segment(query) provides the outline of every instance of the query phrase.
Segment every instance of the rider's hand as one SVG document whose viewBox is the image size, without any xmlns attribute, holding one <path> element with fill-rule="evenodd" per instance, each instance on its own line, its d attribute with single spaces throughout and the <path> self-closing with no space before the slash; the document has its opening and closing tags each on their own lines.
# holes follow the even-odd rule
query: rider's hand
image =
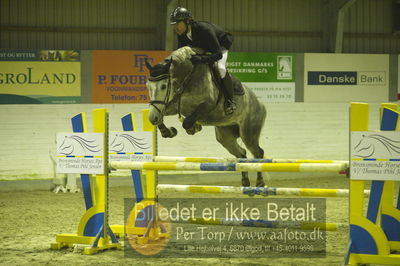
<svg viewBox="0 0 400 266">
<path fill-rule="evenodd" d="M 203 62 L 202 57 L 198 55 L 193 55 L 190 59 L 193 65 L 194 64 L 199 64 Z"/>
</svg>

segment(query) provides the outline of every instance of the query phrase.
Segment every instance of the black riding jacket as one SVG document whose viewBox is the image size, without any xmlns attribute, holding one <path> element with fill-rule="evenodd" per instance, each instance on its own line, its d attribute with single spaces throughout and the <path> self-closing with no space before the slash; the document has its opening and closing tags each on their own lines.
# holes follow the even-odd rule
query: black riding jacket
<svg viewBox="0 0 400 266">
<path fill-rule="evenodd" d="M 203 61 L 210 63 L 217 61 L 222 58 L 222 48 L 228 49 L 232 46 L 233 39 L 232 35 L 219 27 L 211 23 L 207 22 L 197 21 L 191 22 L 191 34 L 192 40 L 189 39 L 186 34 L 178 35 L 178 49 L 184 46 L 188 46 L 201 48 L 207 52 L 211 53 L 211 55 L 203 56 Z"/>
</svg>

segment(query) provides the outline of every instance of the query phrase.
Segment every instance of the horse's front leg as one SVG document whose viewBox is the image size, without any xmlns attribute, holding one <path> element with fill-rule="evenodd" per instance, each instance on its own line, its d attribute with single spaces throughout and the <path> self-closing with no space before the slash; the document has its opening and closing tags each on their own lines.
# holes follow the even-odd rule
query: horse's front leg
<svg viewBox="0 0 400 266">
<path fill-rule="evenodd" d="M 161 133 L 162 137 L 167 138 L 172 138 L 176 136 L 177 135 L 177 131 L 176 128 L 173 127 L 167 128 L 163 122 L 162 124 L 158 125 L 158 127 Z"/>
<path fill-rule="evenodd" d="M 207 109 L 207 104 L 204 102 L 197 106 L 195 110 L 190 115 L 185 118 L 182 125 L 183 127 L 187 132 L 187 133 L 192 135 L 193 134 L 201 130 L 201 125 L 195 123 L 198 121 L 202 114 L 204 114 Z"/>
<path fill-rule="evenodd" d="M 193 135 L 198 132 L 202 130 L 202 126 L 199 124 L 197 123 L 196 122 L 192 128 L 186 129 L 187 134 L 192 135 Z"/>
</svg>

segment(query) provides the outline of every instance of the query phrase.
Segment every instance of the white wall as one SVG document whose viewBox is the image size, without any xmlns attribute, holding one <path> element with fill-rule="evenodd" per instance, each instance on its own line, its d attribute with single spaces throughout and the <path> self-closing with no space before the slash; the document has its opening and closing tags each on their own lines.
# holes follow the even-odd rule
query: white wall
<svg viewBox="0 0 400 266">
<path fill-rule="evenodd" d="M 0 105 L 0 180 L 10 180 L 30 178 L 51 178 L 53 174 L 52 164 L 49 154 L 55 150 L 55 133 L 60 132 L 72 132 L 70 118 L 80 112 L 87 112 L 89 133 L 92 129 L 91 110 L 95 108 L 108 108 L 110 115 L 110 130 L 122 130 L 119 118 L 130 112 L 135 112 L 139 130 L 141 126 L 141 109 L 147 108 L 147 104 L 129 104 L 111 105 L 80 104 L 76 105 Z M 268 103 L 266 107 L 268 112 L 267 119 L 261 138 L 261 144 L 265 151 L 266 157 L 280 158 L 331 159 L 346 160 L 348 151 L 348 111 L 349 105 L 345 103 Z M 210 127 L 205 128 L 195 136 L 190 136 L 185 133 L 176 117 L 170 117 L 165 120 L 168 126 L 175 126 L 178 130 L 178 136 L 173 139 L 165 139 L 159 138 L 159 155 L 184 156 L 231 156 L 216 141 L 214 135 L 214 129 Z M 378 128 L 378 115 L 379 104 L 373 103 L 370 108 L 371 128 Z"/>
</svg>

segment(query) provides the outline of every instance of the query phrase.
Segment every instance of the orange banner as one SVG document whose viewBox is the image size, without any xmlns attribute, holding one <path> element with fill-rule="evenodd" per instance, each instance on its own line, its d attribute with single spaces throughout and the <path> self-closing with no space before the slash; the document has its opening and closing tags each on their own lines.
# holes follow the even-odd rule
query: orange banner
<svg viewBox="0 0 400 266">
<path fill-rule="evenodd" d="M 171 53 L 166 51 L 130 51 L 108 50 L 97 50 L 92 52 L 92 103 L 145 103 L 149 102 L 149 95 L 146 87 L 146 83 L 148 75 L 148 70 L 145 65 L 145 58 L 153 65 L 162 61 Z"/>
</svg>

